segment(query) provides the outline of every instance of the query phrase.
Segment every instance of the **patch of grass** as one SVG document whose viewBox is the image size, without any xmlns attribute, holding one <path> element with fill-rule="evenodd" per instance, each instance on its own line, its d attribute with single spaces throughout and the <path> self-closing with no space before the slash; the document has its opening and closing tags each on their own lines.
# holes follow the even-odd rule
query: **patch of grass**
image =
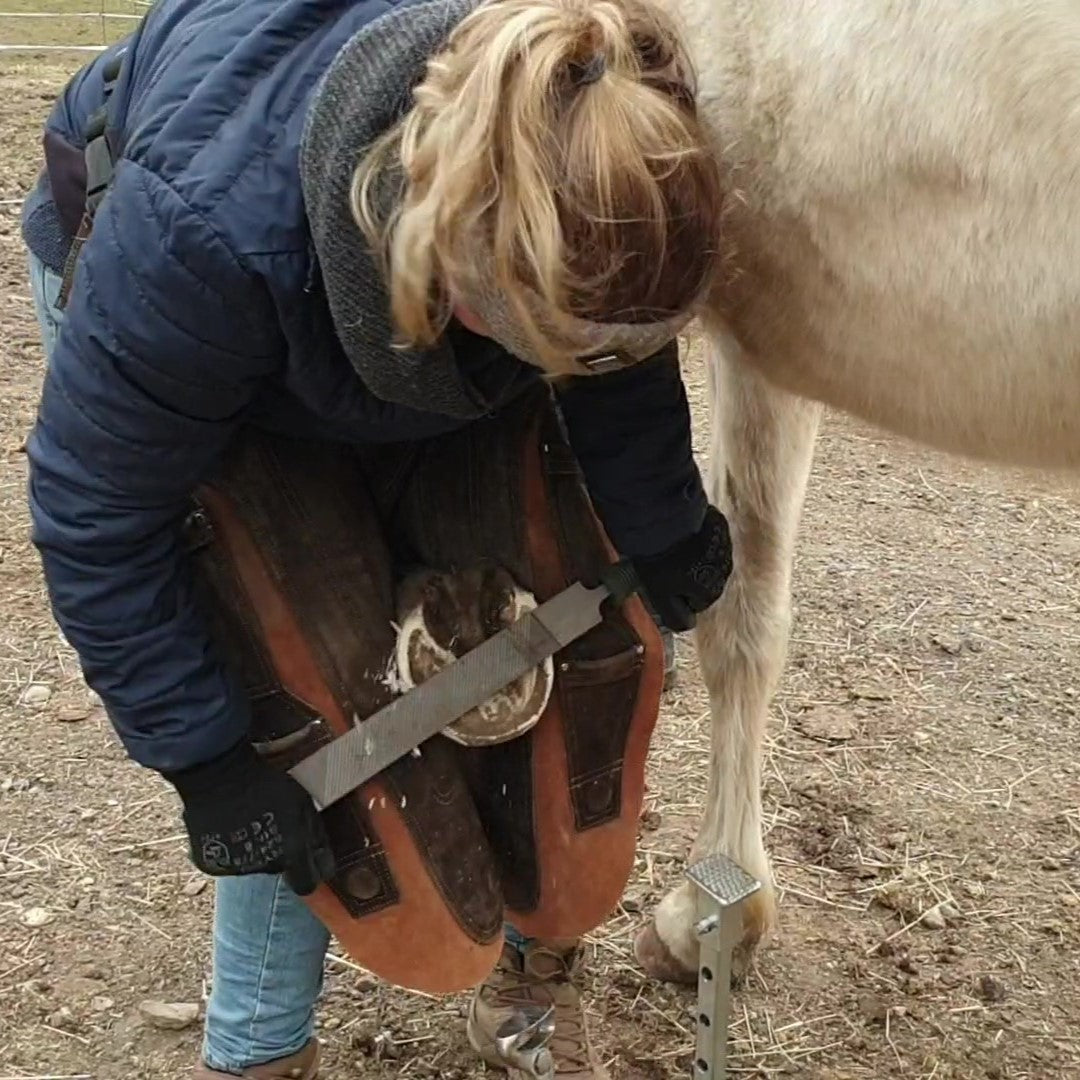
<svg viewBox="0 0 1080 1080">
<path fill-rule="evenodd" d="M 0 46 L 103 46 L 118 40 L 135 27 L 146 7 L 140 0 L 45 0 L 0 0 Z M 11 52 L 6 55 L 33 55 Z"/>
</svg>

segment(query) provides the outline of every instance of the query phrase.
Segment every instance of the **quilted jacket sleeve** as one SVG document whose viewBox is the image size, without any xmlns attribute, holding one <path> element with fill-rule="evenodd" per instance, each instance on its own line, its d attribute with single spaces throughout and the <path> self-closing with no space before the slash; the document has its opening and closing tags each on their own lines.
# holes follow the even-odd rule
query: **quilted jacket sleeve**
<svg viewBox="0 0 1080 1080">
<path fill-rule="evenodd" d="M 33 539 L 41 554 L 52 605 L 62 631 L 78 653 L 88 682 L 100 695 L 129 754 L 143 764 L 163 771 L 204 761 L 233 745 L 247 730 L 246 702 L 216 660 L 183 570 L 178 530 L 191 492 L 224 447 L 256 385 L 277 364 L 277 337 L 261 288 L 239 266 L 219 237 L 166 184 L 127 160 L 121 164 L 82 255 L 65 318 L 46 377 L 36 424 L 28 444 Z"/>
<path fill-rule="evenodd" d="M 677 341 L 653 357 L 621 372 L 578 378 L 562 385 L 558 392 L 560 410 L 597 513 L 617 550 L 625 557 L 655 555 L 700 529 L 708 503 L 692 450 L 690 411 L 680 371 Z"/>
</svg>

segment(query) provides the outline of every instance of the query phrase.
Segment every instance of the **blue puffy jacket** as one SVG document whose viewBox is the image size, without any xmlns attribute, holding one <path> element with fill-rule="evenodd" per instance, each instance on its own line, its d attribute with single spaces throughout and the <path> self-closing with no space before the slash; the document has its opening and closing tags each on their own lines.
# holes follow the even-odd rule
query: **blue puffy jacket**
<svg viewBox="0 0 1080 1080">
<path fill-rule="evenodd" d="M 366 388 L 338 344 L 312 252 L 299 179 L 298 150 L 308 103 L 317 81 L 351 34 L 395 5 L 385 0 L 160 0 L 126 43 L 126 61 L 110 102 L 122 149 L 115 177 L 82 255 L 28 447 L 33 538 L 41 553 L 54 611 L 131 756 L 147 766 L 170 771 L 207 760 L 234 745 L 248 730 L 244 696 L 218 661 L 194 603 L 180 553 L 178 527 L 192 492 L 241 423 L 353 442 L 417 438 L 448 430 L 461 422 L 380 401 Z M 594 502 L 615 545 L 626 555 L 655 553 L 700 527 L 706 503 L 691 451 L 689 413 L 675 355 L 668 355 L 623 372 L 582 380 L 561 394 L 561 407 Z M 74 76 L 46 122 L 47 169 L 24 209 L 25 241 L 48 264 L 58 271 L 79 215 L 73 172 L 88 117 L 103 101 L 102 69 L 110 52 Z M 479 393 L 498 387 L 501 400 L 536 377 L 532 370 L 493 344 L 455 327 L 454 350 Z"/>
</svg>

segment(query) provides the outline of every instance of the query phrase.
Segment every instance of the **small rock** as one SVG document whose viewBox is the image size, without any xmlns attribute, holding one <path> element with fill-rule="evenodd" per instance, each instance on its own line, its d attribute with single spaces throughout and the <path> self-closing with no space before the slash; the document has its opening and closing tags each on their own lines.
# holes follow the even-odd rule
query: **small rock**
<svg viewBox="0 0 1080 1080">
<path fill-rule="evenodd" d="M 182 891 L 185 896 L 192 897 L 196 896 L 203 892 L 207 886 L 207 878 L 199 877 L 190 880 L 184 885 Z"/>
<path fill-rule="evenodd" d="M 358 1029 L 354 1028 L 349 1032 L 348 1039 L 350 1048 L 366 1053 L 371 1053 L 374 1038 L 374 1034 L 368 1029 L 362 1027 Z"/>
<path fill-rule="evenodd" d="M 962 640 L 947 634 L 938 634 L 931 638 L 932 643 L 944 652 L 950 655 L 955 655 L 959 654 L 963 646 Z"/>
<path fill-rule="evenodd" d="M 935 906 L 924 913 L 921 919 L 922 925 L 928 929 L 935 930 L 942 930 L 946 928 L 946 920 L 939 906 Z"/>
<path fill-rule="evenodd" d="M 21 700 L 23 705 L 32 708 L 40 708 L 47 704 L 51 697 L 52 693 L 51 689 L 48 685 L 41 683 L 31 683 L 23 693 Z"/>
<path fill-rule="evenodd" d="M 83 996 L 88 998 L 106 990 L 107 986 L 103 981 L 81 975 L 65 974 L 59 976 L 52 986 L 56 993 L 65 998 Z"/>
<path fill-rule="evenodd" d="M 341 1026 L 341 1021 L 339 1017 L 333 1016 L 326 1018 L 322 1025 L 323 1029 L 329 1031 L 334 1030 Z"/>
<path fill-rule="evenodd" d="M 376 1036 L 373 1042 L 374 1046 L 374 1055 L 377 1060 L 385 1060 L 392 1061 L 400 1059 L 402 1055 L 402 1051 L 389 1032 L 383 1032 Z"/>
<path fill-rule="evenodd" d="M 89 718 L 91 714 L 90 708 L 85 706 L 66 706 L 57 711 L 56 718 L 59 722 L 66 723 L 75 723 L 83 721 Z"/>
<path fill-rule="evenodd" d="M 1040 1037 L 1045 1038 L 1048 1034 L 1047 1026 L 1044 1021 L 1030 1020 L 1016 1020 L 1012 1026 L 1012 1030 L 1022 1035 Z"/>
<path fill-rule="evenodd" d="M 882 999 L 872 994 L 863 994 L 859 1000 L 859 1009 L 864 1019 L 871 1023 L 884 1023 L 888 1014 L 888 1006 Z"/>
<path fill-rule="evenodd" d="M 190 1026 L 198 1019 L 199 1005 L 192 1003 L 167 1003 L 151 1000 L 144 1000 L 138 1007 L 141 1016 L 154 1027 L 163 1030 L 181 1030 Z"/>
<path fill-rule="evenodd" d="M 910 975 L 918 975 L 918 969 L 909 955 L 906 953 L 896 958 L 895 965 L 900 971 Z"/>
<path fill-rule="evenodd" d="M 642 906 L 640 900 L 632 897 L 627 897 L 622 900 L 621 905 L 625 911 L 632 914 L 641 912 Z"/>
<path fill-rule="evenodd" d="M 115 1001 L 110 997 L 102 995 L 96 996 L 91 1000 L 91 1009 L 96 1012 L 102 1012 L 113 1008 Z"/>
<path fill-rule="evenodd" d="M 74 1025 L 73 1017 L 70 1009 L 66 1007 L 62 1007 L 47 1016 L 47 1022 L 49 1026 L 62 1031 L 70 1031 Z"/>
<path fill-rule="evenodd" d="M 979 997 L 990 1003 L 998 1003 L 1004 1001 L 1007 995 L 1005 984 L 993 976 L 985 973 L 979 978 L 977 990 Z"/>
<path fill-rule="evenodd" d="M 78 1002 L 98 999 L 105 996 L 107 985 L 103 980 L 75 975 L 67 975 L 58 979 L 55 984 L 55 992 L 58 997 L 69 1002 Z"/>
<path fill-rule="evenodd" d="M 949 924 L 957 922 L 961 917 L 961 912 L 954 904 L 948 903 L 944 903 L 939 906 L 941 914 Z"/>
<path fill-rule="evenodd" d="M 965 951 L 962 946 L 950 943 L 940 950 L 936 955 L 939 962 L 943 964 L 955 964 L 965 955 Z"/>
<path fill-rule="evenodd" d="M 642 828 L 648 831 L 655 831 L 660 827 L 662 820 L 660 813 L 654 810 L 647 810 L 641 814 L 640 820 Z"/>
<path fill-rule="evenodd" d="M 39 928 L 51 922 L 55 917 L 53 913 L 44 908 L 38 907 L 28 909 L 24 912 L 21 918 L 23 925 L 32 928 Z"/>
</svg>

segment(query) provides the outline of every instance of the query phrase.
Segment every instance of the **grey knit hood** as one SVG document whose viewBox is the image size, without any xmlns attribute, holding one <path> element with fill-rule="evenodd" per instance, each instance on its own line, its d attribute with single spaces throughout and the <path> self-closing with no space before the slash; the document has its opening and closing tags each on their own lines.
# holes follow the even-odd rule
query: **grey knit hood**
<svg viewBox="0 0 1080 1080">
<path fill-rule="evenodd" d="M 544 367 L 501 293 L 492 288 L 467 298 L 470 307 L 483 319 L 494 341 L 466 337 L 469 356 L 454 356 L 454 325 L 433 348 L 423 351 L 394 348 L 389 303 L 382 277 L 350 209 L 350 183 L 363 152 L 411 108 L 411 91 L 423 78 L 429 58 L 443 46 L 454 27 L 473 9 L 478 0 L 407 0 L 358 31 L 344 46 L 316 88 L 302 138 L 300 166 L 303 195 L 335 329 L 350 360 L 367 387 L 385 401 L 468 420 L 491 412 Z M 690 310 L 665 322 L 641 324 L 574 322 L 574 334 L 584 348 L 582 366 L 597 372 L 643 360 L 667 345 L 690 319 Z M 480 278 L 494 282 L 495 272 Z"/>
<path fill-rule="evenodd" d="M 467 377 L 448 339 L 425 351 L 394 348 L 388 297 L 377 266 L 349 209 L 349 190 L 354 170 L 365 149 L 409 110 L 412 88 L 422 79 L 428 58 L 442 46 L 453 27 L 472 9 L 476 0 L 421 0 L 396 6 L 358 31 L 342 49 L 316 88 L 306 121 L 300 152 L 301 183 L 313 240 L 336 332 L 350 361 L 368 388 L 383 400 L 464 420 L 487 413 L 527 371 L 506 356 L 501 364 L 482 364 L 483 388 Z"/>
</svg>

